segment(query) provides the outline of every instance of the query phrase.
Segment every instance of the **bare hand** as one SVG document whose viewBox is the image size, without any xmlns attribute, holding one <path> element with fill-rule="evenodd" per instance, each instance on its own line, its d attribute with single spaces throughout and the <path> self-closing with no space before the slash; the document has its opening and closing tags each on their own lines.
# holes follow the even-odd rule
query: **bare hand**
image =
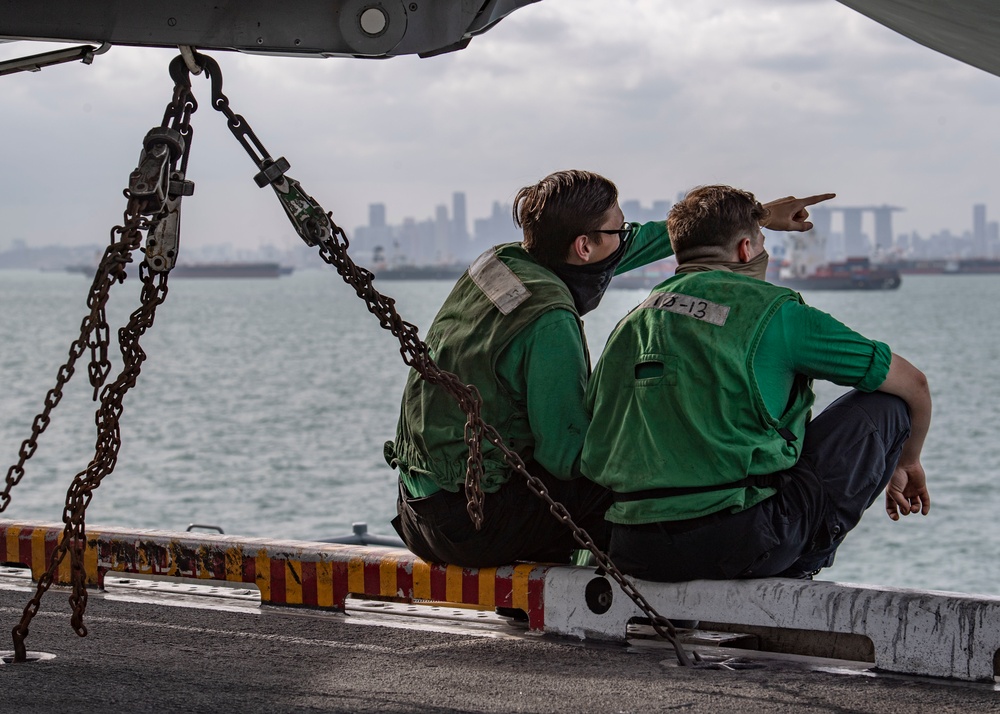
<svg viewBox="0 0 1000 714">
<path fill-rule="evenodd" d="M 900 517 L 919 512 L 926 516 L 930 508 L 930 499 L 926 484 L 926 478 L 922 465 L 918 462 L 905 465 L 901 464 L 897 466 L 886 489 L 886 510 L 890 519 L 898 521 Z"/>
<path fill-rule="evenodd" d="M 771 201 L 763 206 L 770 211 L 762 227 L 778 231 L 807 231 L 813 228 L 813 223 L 808 221 L 809 214 L 806 207 L 834 198 L 837 194 L 831 193 L 810 196 L 805 198 L 798 198 L 791 196 Z"/>
</svg>

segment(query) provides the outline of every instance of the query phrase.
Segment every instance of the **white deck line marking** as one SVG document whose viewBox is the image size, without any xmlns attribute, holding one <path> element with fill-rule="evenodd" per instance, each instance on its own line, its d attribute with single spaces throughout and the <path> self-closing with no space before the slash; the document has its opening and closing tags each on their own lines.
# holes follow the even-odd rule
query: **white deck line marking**
<svg viewBox="0 0 1000 714">
<path fill-rule="evenodd" d="M 242 631 L 225 630 L 163 623 L 136 619 L 89 615 L 85 617 L 87 622 L 127 625 L 196 633 L 273 641 L 296 645 L 310 645 L 338 649 L 355 650 L 385 653 L 397 653 L 399 649 L 392 647 L 301 638 L 284 635 L 259 634 Z M 525 639 L 524 633 L 493 630 L 478 630 L 465 624 L 451 623 L 436 624 L 422 618 L 419 622 L 408 622 L 406 616 L 397 614 L 387 614 L 383 617 L 372 618 L 352 616 L 338 618 L 341 624 L 386 627 L 402 630 L 431 632 L 477 638 L 500 639 Z M 216 607 L 175 603 L 173 607 L 192 607 L 196 609 L 210 609 L 258 615 L 269 611 L 235 607 Z M 455 642 L 423 645 L 409 648 L 405 652 L 421 652 L 456 646 Z M 149 601 L 139 598 L 117 597 L 116 601 L 140 604 L 165 604 L 162 600 Z M 280 613 L 314 617 L 340 613 L 329 613 L 296 610 Z M 68 617 L 68 612 L 39 611 L 36 616 L 60 618 Z M 20 615 L 24 611 L 20 608 L 0 607 L 0 613 Z"/>
<path fill-rule="evenodd" d="M 92 623 L 101 623 L 127 625 L 201 634 L 286 643 L 287 644 L 325 647 L 329 648 L 366 651 L 390 654 L 400 652 L 399 648 L 355 643 L 347 643 L 324 640 L 316 640 L 285 635 L 255 633 L 190 626 L 114 617 L 100 616 L 86 616 L 86 621 Z M 67 617 L 68 613 L 41 611 L 35 617 L 43 616 L 63 618 Z M 2 613 L 19 614 L 23 611 L 16 608 L 0 607 Z"/>
</svg>

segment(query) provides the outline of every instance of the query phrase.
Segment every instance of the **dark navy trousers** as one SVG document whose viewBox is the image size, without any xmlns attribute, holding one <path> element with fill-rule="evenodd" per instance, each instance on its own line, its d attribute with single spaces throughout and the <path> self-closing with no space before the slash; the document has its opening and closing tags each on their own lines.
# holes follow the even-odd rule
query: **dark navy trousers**
<svg viewBox="0 0 1000 714">
<path fill-rule="evenodd" d="M 910 416 L 904 400 L 882 392 L 864 393 L 852 390 L 837 400 L 807 425 L 801 460 L 783 473 L 785 482 L 776 495 L 742 512 L 717 514 L 688 521 L 676 521 L 637 525 L 612 525 L 610 557 L 623 572 L 642 579 L 665 582 L 693 580 L 772 577 L 806 577 L 833 563 L 836 549 L 885 488 L 892 475 L 910 431 Z"/>
</svg>

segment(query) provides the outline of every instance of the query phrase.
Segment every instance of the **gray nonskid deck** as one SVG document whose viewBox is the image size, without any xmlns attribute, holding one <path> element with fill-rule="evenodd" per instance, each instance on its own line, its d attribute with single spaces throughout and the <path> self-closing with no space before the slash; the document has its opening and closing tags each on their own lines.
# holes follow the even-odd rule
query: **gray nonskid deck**
<svg viewBox="0 0 1000 714">
<path fill-rule="evenodd" d="M 496 618 L 444 607 L 434 616 L 416 617 L 403 608 L 372 603 L 352 605 L 348 615 L 259 607 L 247 598 L 155 594 L 113 586 L 106 593 L 92 592 L 87 611 L 88 637 L 78 638 L 70 627 L 66 588 L 52 588 L 31 626 L 28 651 L 54 654 L 54 660 L 0 666 L 0 686 L 6 711 L 30 712 L 187 711 L 531 711 L 782 711 L 793 712 L 1000 711 L 1000 696 L 995 685 L 957 683 L 891 675 L 873 675 L 863 663 L 837 662 L 699 647 L 699 651 L 750 663 L 757 669 L 691 670 L 678 667 L 671 649 L 638 639 L 631 646 L 595 645 L 528 633 Z M 17 622 L 33 588 L 26 578 L 0 574 L 0 620 L 4 635 Z"/>
</svg>

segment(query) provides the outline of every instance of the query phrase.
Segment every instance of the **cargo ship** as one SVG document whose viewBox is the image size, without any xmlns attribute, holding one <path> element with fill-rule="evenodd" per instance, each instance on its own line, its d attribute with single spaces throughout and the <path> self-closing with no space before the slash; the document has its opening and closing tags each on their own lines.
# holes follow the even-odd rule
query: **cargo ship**
<svg viewBox="0 0 1000 714">
<path fill-rule="evenodd" d="M 900 271 L 888 266 L 873 265 L 867 257 L 858 257 L 839 262 L 832 262 L 821 265 L 811 272 L 795 274 L 794 269 L 781 269 L 773 283 L 797 290 L 889 290 L 898 288 L 902 281 Z"/>
<path fill-rule="evenodd" d="M 886 262 L 881 265 L 898 270 L 902 274 L 996 274 L 1000 273 L 1000 259 L 982 258 L 968 258 L 964 259 L 898 259 Z"/>
<path fill-rule="evenodd" d="M 442 264 L 419 265 L 403 264 L 392 268 L 376 266 L 373 271 L 376 279 L 397 281 L 402 280 L 457 280 L 467 269 L 469 265 L 458 263 Z"/>
<path fill-rule="evenodd" d="M 768 282 L 798 290 L 872 290 L 897 289 L 901 283 L 900 271 L 890 266 L 873 265 L 868 258 L 852 258 L 841 262 L 819 263 L 812 265 L 802 261 L 796 262 L 780 260 L 780 254 L 776 254 L 767 272 L 766 278 Z M 635 271 L 616 276 L 611 281 L 610 288 L 618 289 L 649 290 L 675 274 L 676 262 L 671 258 Z"/>
<path fill-rule="evenodd" d="M 183 278 L 275 278 L 293 273 L 294 268 L 289 266 L 283 266 L 276 262 L 219 262 L 215 263 L 203 263 L 177 264 L 170 272 L 172 277 Z M 87 265 L 74 265 L 65 267 L 67 272 L 93 276 L 97 268 Z M 137 271 L 137 264 L 133 263 L 128 265 L 129 275 Z"/>
<path fill-rule="evenodd" d="M 873 264 L 868 257 L 850 257 L 842 261 L 828 261 L 826 257 L 826 238 L 811 231 L 801 235 L 789 234 L 786 258 L 776 270 L 769 270 L 768 281 L 797 290 L 890 290 L 899 288 L 902 281 L 900 271 L 888 264 Z"/>
</svg>

